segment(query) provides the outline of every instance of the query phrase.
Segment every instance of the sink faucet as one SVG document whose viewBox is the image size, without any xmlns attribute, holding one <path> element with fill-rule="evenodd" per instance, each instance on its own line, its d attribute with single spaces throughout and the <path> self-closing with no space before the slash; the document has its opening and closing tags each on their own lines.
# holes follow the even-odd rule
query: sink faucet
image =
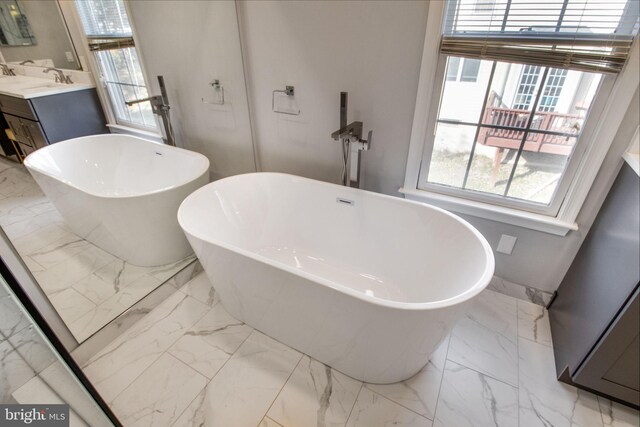
<svg viewBox="0 0 640 427">
<path fill-rule="evenodd" d="M 70 77 L 71 76 L 65 76 L 63 71 L 59 69 L 51 67 L 48 67 L 43 70 L 43 73 L 48 73 L 51 71 L 53 71 L 57 73 L 55 77 L 55 81 L 61 83 L 67 84 L 71 84 L 73 83 Z"/>
<path fill-rule="evenodd" d="M 36 63 L 32 60 L 30 59 L 26 59 L 28 60 L 25 60 L 19 63 L 19 65 L 25 65 L 29 63 L 34 64 Z"/>
<path fill-rule="evenodd" d="M 15 74 L 12 68 L 11 68 L 5 63 L 0 63 L 0 67 L 2 70 L 2 74 L 6 76 L 15 76 Z"/>
<path fill-rule="evenodd" d="M 372 131 L 369 131 L 367 140 L 362 140 L 363 124 L 360 120 L 347 124 L 347 108 L 348 92 L 341 92 L 340 109 L 340 129 L 330 134 L 333 139 L 342 143 L 343 164 L 342 181 L 342 185 L 359 188 L 360 184 L 361 151 L 365 151 L 369 150 L 372 137 Z"/>
</svg>

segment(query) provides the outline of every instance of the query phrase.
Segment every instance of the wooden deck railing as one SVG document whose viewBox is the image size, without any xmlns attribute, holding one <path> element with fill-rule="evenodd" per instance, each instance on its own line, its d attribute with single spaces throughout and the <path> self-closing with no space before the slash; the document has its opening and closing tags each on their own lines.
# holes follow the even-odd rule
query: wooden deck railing
<svg viewBox="0 0 640 427">
<path fill-rule="evenodd" d="M 552 112 L 536 112 L 530 130 L 522 150 L 527 151 L 569 156 L 571 152 L 579 134 L 581 121 L 579 115 L 563 114 Z M 496 147 L 491 181 L 496 184 L 505 149 L 519 150 L 524 134 L 524 130 L 481 127 L 478 134 L 478 143 L 488 146 Z M 513 128 L 525 128 L 529 119 L 531 112 L 527 110 L 511 109 L 498 106 L 491 106 L 492 102 L 486 107 L 483 119 L 483 124 Z M 553 132 L 552 134 L 536 132 L 541 131 Z"/>
<path fill-rule="evenodd" d="M 523 149 L 529 151 L 565 155 L 569 155 L 580 131 L 580 115 L 563 114 L 552 112 L 536 112 Z M 500 149 L 519 149 L 524 134 L 523 130 L 480 127 L 478 142 L 484 145 L 496 147 Z M 513 128 L 525 128 L 531 112 L 527 110 L 522 110 L 488 106 L 485 111 L 482 123 L 497 126 L 503 126 Z M 539 133 L 536 130 L 562 133 L 563 135 Z"/>
</svg>

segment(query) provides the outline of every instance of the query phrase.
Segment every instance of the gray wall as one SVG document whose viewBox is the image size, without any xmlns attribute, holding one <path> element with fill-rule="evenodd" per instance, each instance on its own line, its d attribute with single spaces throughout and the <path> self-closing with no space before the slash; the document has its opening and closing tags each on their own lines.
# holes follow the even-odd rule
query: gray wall
<svg viewBox="0 0 640 427">
<path fill-rule="evenodd" d="M 372 150 L 363 154 L 363 184 L 365 189 L 396 195 L 403 182 L 420 68 L 428 8 L 428 2 L 400 1 L 342 1 L 272 2 L 238 2 L 254 135 L 262 170 L 285 172 L 331 182 L 339 183 L 342 169 L 340 144 L 329 136 L 339 127 L 339 103 L 341 90 L 349 92 L 349 120 L 363 120 L 365 133 L 373 129 Z M 284 89 L 285 84 L 296 86 L 295 102 L 301 111 L 299 117 L 272 113 L 271 98 L 273 89 Z"/>
<path fill-rule="evenodd" d="M 171 116 L 178 145 L 200 152 L 209 158 L 212 180 L 230 175 L 255 171 L 251 131 L 238 29 L 234 2 L 177 1 L 144 2 L 129 2 L 130 16 L 135 28 L 139 52 L 142 57 L 153 95 L 159 93 L 156 76 L 163 75 L 166 83 L 171 107 Z M 203 103 L 220 101 L 219 95 L 209 85 L 215 79 L 219 79 L 224 89 L 225 105 L 215 105 Z"/>
<path fill-rule="evenodd" d="M 29 59 L 52 59 L 56 67 L 70 69 L 80 69 L 79 65 L 76 61 L 75 53 L 56 1 L 30 0 L 21 0 L 27 17 L 36 39 L 36 44 L 31 46 L 2 46 L 1 52 L 7 62 L 18 61 Z M 65 55 L 67 51 L 72 52 L 74 56 L 74 62 L 68 62 Z"/>
<path fill-rule="evenodd" d="M 186 147 L 206 154 L 212 162 L 212 179 L 249 171 L 254 167 L 248 109 L 252 112 L 253 136 L 262 170 L 286 172 L 337 183 L 341 170 L 340 146 L 328 136 L 338 127 L 339 91 L 349 91 L 349 120 L 363 120 L 366 131 L 374 130 L 372 150 L 363 154 L 363 181 L 365 189 L 398 196 L 397 190 L 403 184 L 425 32 L 428 6 L 427 2 L 321 2 L 263 2 L 238 2 L 239 38 L 234 4 L 226 2 L 181 2 L 131 2 L 130 7 L 147 73 L 155 88 L 155 74 L 165 74 L 178 138 Z M 638 98 L 637 94 L 577 220 L 580 230 L 561 237 L 471 216 L 464 217 L 480 230 L 495 249 L 501 234 L 515 235 L 518 239 L 512 255 L 496 254 L 496 274 L 509 281 L 549 291 L 557 288 L 589 229 L 621 163 L 621 157 L 638 123 Z M 278 115 L 271 111 L 271 97 L 273 89 L 282 89 L 286 83 L 296 87 L 295 102 L 302 112 L 299 116 Z M 212 95 L 207 84 L 213 77 L 222 79 L 229 102 L 226 108 L 203 105 L 200 98 Z M 182 31 L 166 32 L 167 25 L 177 25 Z M 245 76 L 250 101 L 246 104 L 244 81 Z M 242 42 L 244 59 L 240 55 L 240 38 Z"/>
<path fill-rule="evenodd" d="M 328 135 L 338 127 L 338 91 L 349 91 L 349 120 L 363 120 L 366 131 L 374 130 L 372 150 L 363 154 L 363 180 L 365 189 L 396 195 L 403 184 L 426 24 L 428 3 L 420 2 L 240 2 L 239 10 L 254 134 L 262 170 L 286 172 L 337 183 L 341 169 L 340 147 Z M 512 255 L 496 254 L 496 275 L 513 282 L 549 291 L 556 290 L 587 232 L 621 163 L 621 155 L 625 150 L 638 123 L 638 100 L 637 94 L 578 219 L 580 230 L 561 237 L 471 216 L 464 217 L 482 232 L 495 250 L 501 234 L 515 235 L 518 239 Z M 299 116 L 281 116 L 271 112 L 271 91 L 286 84 L 296 85 L 296 101 L 303 113 Z"/>
</svg>

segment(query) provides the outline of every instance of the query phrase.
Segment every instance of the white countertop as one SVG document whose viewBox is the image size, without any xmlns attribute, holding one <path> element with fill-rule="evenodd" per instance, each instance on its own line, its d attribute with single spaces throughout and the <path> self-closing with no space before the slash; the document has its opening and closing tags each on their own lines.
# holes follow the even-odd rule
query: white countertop
<svg viewBox="0 0 640 427">
<path fill-rule="evenodd" d="M 95 87 L 94 85 L 87 83 L 78 83 L 66 84 L 58 83 L 50 79 L 19 75 L 14 76 L 0 76 L 0 94 L 26 99 L 47 96 L 88 89 Z"/>
</svg>

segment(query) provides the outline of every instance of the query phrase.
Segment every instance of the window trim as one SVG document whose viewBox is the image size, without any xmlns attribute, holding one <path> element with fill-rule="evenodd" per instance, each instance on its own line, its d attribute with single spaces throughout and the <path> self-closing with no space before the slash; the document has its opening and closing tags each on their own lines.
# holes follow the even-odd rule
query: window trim
<svg viewBox="0 0 640 427">
<path fill-rule="evenodd" d="M 509 208 L 516 210 L 551 216 L 556 216 L 566 195 L 569 185 L 575 178 L 576 165 L 580 163 L 586 149 L 586 145 L 592 143 L 581 135 L 587 133 L 588 129 L 596 126 L 597 122 L 593 121 L 592 117 L 599 117 L 604 107 L 604 101 L 608 98 L 605 93 L 609 93 L 616 79 L 610 75 L 603 75 L 597 92 L 605 95 L 595 97 L 587 121 L 580 137 L 581 144 L 576 144 L 567 164 L 550 204 L 546 205 L 513 198 L 509 198 L 496 194 L 481 192 L 476 192 L 472 190 L 446 186 L 427 182 L 426 176 L 429 168 L 421 168 L 415 189 L 448 195 L 472 201 L 476 201 Z M 442 69 L 446 69 L 446 55 L 438 53 L 438 67 L 435 75 L 434 94 L 430 108 L 435 113 L 428 117 L 430 133 L 424 142 L 424 147 L 422 157 L 422 164 L 431 160 L 433 145 L 433 138 L 438 120 L 438 113 L 445 81 L 441 78 Z M 535 86 L 544 85 L 546 81 L 538 81 Z M 545 75 L 541 71 L 539 79 Z M 541 92 L 544 86 L 540 88 Z"/>
<path fill-rule="evenodd" d="M 439 49 L 445 2 L 430 2 L 411 136 L 408 154 L 404 185 L 400 190 L 407 198 L 431 203 L 453 211 L 558 235 L 565 235 L 572 230 L 577 230 L 576 219 L 628 108 L 638 84 L 637 77 L 640 73 L 640 48 L 638 37 L 634 42 L 628 62 L 617 78 L 603 79 L 600 90 L 610 92 L 609 96 L 596 97 L 592 110 L 598 114 L 590 115 L 589 122 L 593 126 L 586 126 L 582 134 L 583 144 L 579 144 L 576 149 L 581 145 L 583 150 L 579 161 L 569 163 L 565 174 L 572 173 L 572 180 L 562 180 L 567 189 L 564 199 L 559 201 L 560 205 L 556 216 L 529 212 L 509 206 L 502 206 L 484 201 L 472 201 L 456 195 L 444 195 L 434 191 L 420 190 L 418 186 L 423 155 L 430 157 L 432 145 L 427 143 L 428 132 L 434 129 L 440 95 L 440 87 L 444 82 L 444 61 L 434 61 L 441 56 Z M 434 96 L 438 97 L 437 101 L 432 100 Z"/>
<path fill-rule="evenodd" d="M 73 0 L 71 6 L 66 9 L 75 27 L 75 33 L 79 39 L 78 45 L 81 47 L 88 70 L 91 72 L 96 82 L 96 89 L 107 120 L 107 126 L 117 128 L 123 133 L 139 134 L 142 133 L 156 134 L 161 135 L 162 131 L 157 117 L 154 115 L 156 126 L 153 128 L 124 120 L 118 120 L 106 85 L 103 81 L 101 69 L 94 54 L 90 49 L 90 40 L 85 33 L 76 5 L 74 3 L 78 0 Z M 144 81 L 149 93 L 152 90 L 151 81 L 148 77 L 143 56 L 138 41 L 136 29 L 132 17 L 129 4 L 126 0 L 124 3 L 126 12 L 129 18 L 129 22 L 132 30 L 132 37 L 140 65 Z"/>
</svg>

